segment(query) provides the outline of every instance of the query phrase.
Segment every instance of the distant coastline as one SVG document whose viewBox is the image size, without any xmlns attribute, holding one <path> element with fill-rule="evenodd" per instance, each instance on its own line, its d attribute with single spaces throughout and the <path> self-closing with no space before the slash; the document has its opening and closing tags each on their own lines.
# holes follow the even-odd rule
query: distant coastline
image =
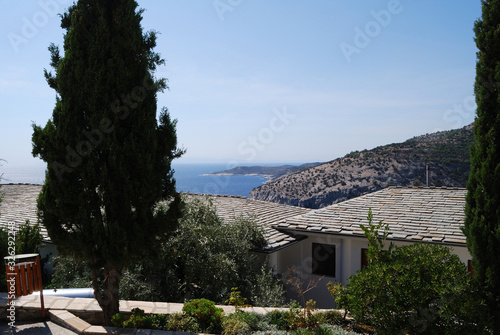
<svg viewBox="0 0 500 335">
<path fill-rule="evenodd" d="M 300 165 L 271 165 L 249 166 L 240 166 L 227 170 L 220 171 L 207 174 L 205 175 L 212 176 L 257 176 L 265 178 L 268 181 L 275 178 L 292 173 L 301 171 L 321 164 L 322 163 L 307 163 Z"/>
<path fill-rule="evenodd" d="M 264 178 L 268 180 L 273 178 L 275 177 L 271 174 L 250 173 L 245 173 L 245 174 L 230 172 L 229 173 L 229 169 L 227 172 L 220 172 L 212 173 L 202 174 L 202 176 L 238 176 L 236 175 L 245 176 L 256 176 Z"/>
<path fill-rule="evenodd" d="M 176 189 L 180 192 L 189 193 L 212 194 L 239 196 L 248 197 L 251 190 L 266 183 L 269 179 L 256 174 L 246 176 L 227 174 L 212 174 L 213 171 L 221 171 L 227 167 L 227 164 L 210 164 L 184 163 L 178 164 L 174 163 L 172 166 L 175 171 L 174 176 L 176 183 Z M 46 165 L 39 165 L 18 167 L 7 164 L 3 164 L 0 168 L 1 184 L 35 184 L 44 185 Z"/>
</svg>

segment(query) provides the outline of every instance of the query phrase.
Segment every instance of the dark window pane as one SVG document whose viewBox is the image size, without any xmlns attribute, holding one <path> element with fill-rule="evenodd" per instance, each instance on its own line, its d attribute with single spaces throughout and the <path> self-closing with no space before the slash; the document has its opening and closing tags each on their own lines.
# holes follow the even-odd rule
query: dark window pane
<svg viewBox="0 0 500 335">
<path fill-rule="evenodd" d="M 335 245 L 312 243 L 312 273 L 322 275 L 330 276 L 335 278 L 335 270 L 336 266 L 335 261 Z"/>
</svg>

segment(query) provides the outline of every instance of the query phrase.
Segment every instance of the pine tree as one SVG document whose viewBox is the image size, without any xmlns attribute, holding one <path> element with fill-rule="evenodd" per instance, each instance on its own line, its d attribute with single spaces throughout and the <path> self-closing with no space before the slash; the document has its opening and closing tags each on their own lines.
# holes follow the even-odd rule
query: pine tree
<svg viewBox="0 0 500 335">
<path fill-rule="evenodd" d="M 475 92 L 477 107 L 477 113 L 474 125 L 474 132 L 475 142 L 471 148 L 471 171 L 467 187 L 468 191 L 466 202 L 466 216 L 464 228 L 464 232 L 467 237 L 467 244 L 473 258 L 474 277 L 484 293 L 484 298 L 488 306 L 493 324 L 494 334 L 500 334 L 500 259 L 497 254 L 500 249 L 500 97 L 498 93 L 500 76 L 500 0 L 482 0 L 482 18 L 476 21 L 474 29 L 476 44 L 478 48 L 476 70 Z"/>
<path fill-rule="evenodd" d="M 41 157 L 47 164 L 46 178 L 38 202 L 40 219 L 59 252 L 87 262 L 91 266 L 95 296 L 103 310 L 105 323 L 110 324 L 111 316 L 119 311 L 118 289 L 120 280 L 129 263 L 153 252 L 158 235 L 173 230 L 180 215 L 180 197 L 176 191 L 171 162 L 184 152 L 177 148 L 176 120 L 171 120 L 167 110 L 163 109 L 157 118 L 157 94 L 166 88 L 166 79 L 157 79 L 153 76 L 157 66 L 165 62 L 153 50 L 156 45 L 155 32 L 143 32 L 141 25 L 142 12 L 135 0 L 80 0 L 61 16 L 61 27 L 66 30 L 64 37 L 64 56 L 60 55 L 59 48 L 53 44 L 49 47 L 54 75 L 45 69 L 45 76 L 50 87 L 56 91 L 56 102 L 51 120 L 43 127 L 33 125 L 33 155 Z M 157 205 L 162 199 L 170 203 L 166 210 Z"/>
</svg>

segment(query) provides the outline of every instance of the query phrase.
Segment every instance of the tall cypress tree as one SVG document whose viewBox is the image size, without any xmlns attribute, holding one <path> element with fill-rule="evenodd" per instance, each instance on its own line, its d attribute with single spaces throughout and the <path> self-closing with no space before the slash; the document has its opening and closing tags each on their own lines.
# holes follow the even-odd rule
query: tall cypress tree
<svg viewBox="0 0 500 335">
<path fill-rule="evenodd" d="M 464 228 L 464 232 L 467 237 L 467 244 L 473 258 L 474 276 L 482 291 L 489 310 L 493 324 L 494 334 L 500 334 L 500 259 L 498 255 L 500 248 L 500 97 L 499 93 L 500 71 L 500 0 L 482 0 L 482 18 L 476 21 L 474 29 L 476 43 L 478 48 L 476 70 L 475 92 L 477 107 L 477 113 L 474 125 L 474 132 L 475 142 L 471 149 L 471 173 L 467 187 L 468 191 L 466 202 L 466 218 Z"/>
<path fill-rule="evenodd" d="M 103 310 L 106 324 L 110 324 L 111 316 L 119 311 L 118 289 L 120 280 L 129 263 L 153 251 L 157 236 L 175 228 L 180 212 L 180 198 L 176 191 L 171 162 L 183 153 L 177 147 L 175 120 L 171 120 L 165 108 L 157 115 L 157 93 L 166 88 L 166 80 L 153 77 L 156 67 L 164 62 L 153 50 L 156 45 L 155 32 L 143 32 L 141 25 L 142 13 L 135 0 L 80 0 L 62 15 L 61 26 L 65 31 L 63 57 L 55 44 L 49 47 L 54 74 L 45 69 L 45 76 L 49 84 L 56 92 L 56 102 L 52 117 L 43 128 L 33 124 L 33 155 L 41 157 L 47 164 L 46 178 L 38 202 L 40 219 L 59 252 L 87 262 L 92 267 L 95 296 Z M 163 209 L 157 204 L 164 199 L 169 203 L 168 209 Z"/>
</svg>

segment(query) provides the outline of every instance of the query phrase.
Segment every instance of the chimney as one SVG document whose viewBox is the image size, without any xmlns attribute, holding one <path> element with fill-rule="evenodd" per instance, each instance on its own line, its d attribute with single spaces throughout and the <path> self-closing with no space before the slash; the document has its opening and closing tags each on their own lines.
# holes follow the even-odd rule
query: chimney
<svg viewBox="0 0 500 335">
<path fill-rule="evenodd" d="M 426 164 L 426 187 L 429 187 L 429 182 L 430 172 L 430 168 L 429 164 Z"/>
</svg>

